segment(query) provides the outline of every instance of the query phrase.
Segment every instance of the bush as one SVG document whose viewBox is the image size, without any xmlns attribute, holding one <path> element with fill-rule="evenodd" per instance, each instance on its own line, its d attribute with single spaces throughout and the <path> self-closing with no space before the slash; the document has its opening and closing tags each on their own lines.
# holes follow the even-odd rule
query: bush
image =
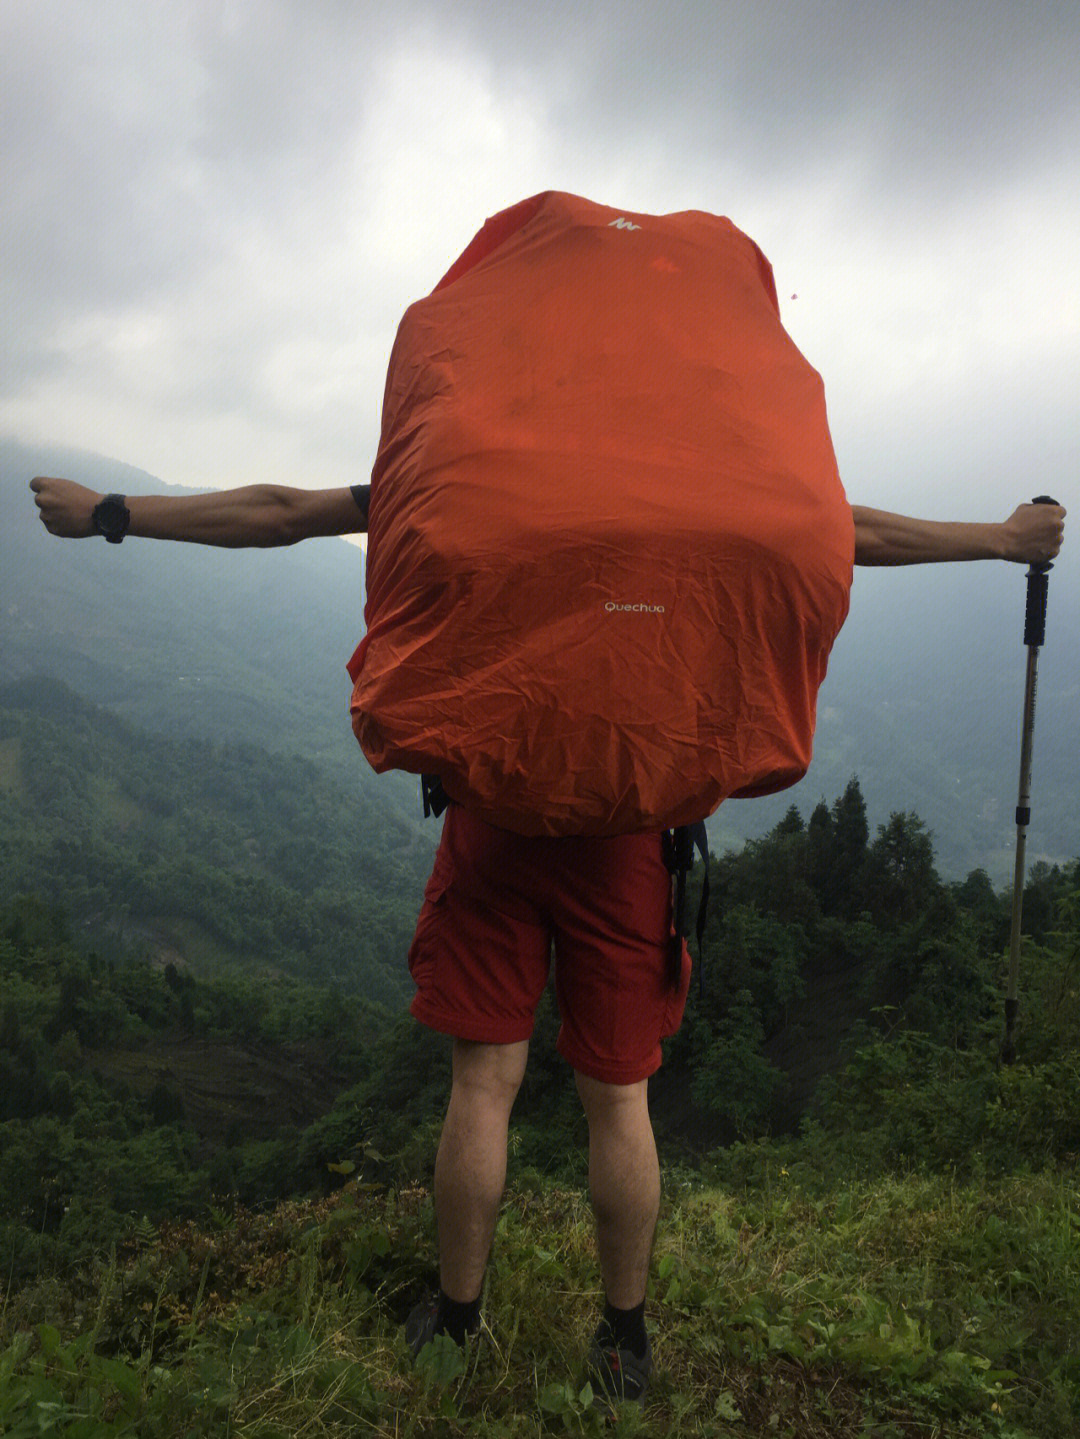
<svg viewBox="0 0 1080 1439">
<path fill-rule="evenodd" d="M 979 1050 L 953 1051 L 918 1032 L 907 1031 L 859 1046 L 843 1070 L 823 1081 L 817 1096 L 816 1114 L 803 1131 L 820 1148 L 832 1141 L 837 1156 L 844 1154 L 870 1169 L 969 1172 L 984 1165 L 988 1173 L 1001 1174 L 1071 1161 L 1080 1150 L 1080 1111 L 1075 1098 L 1080 1089 L 1080 1057 L 1074 1055 L 1039 1064 L 1002 1066 L 988 1045 Z"/>
<path fill-rule="evenodd" d="M 1064 1160 L 1074 1160 L 1080 1152 L 1080 1056 L 1073 1055 L 1031 1066 L 1020 1064 L 1000 1068 L 996 1076 L 995 1090 L 983 1111 L 984 1139 L 988 1154 L 995 1155 L 995 1167 L 1007 1171 L 1023 1167 L 1035 1169 Z"/>
</svg>

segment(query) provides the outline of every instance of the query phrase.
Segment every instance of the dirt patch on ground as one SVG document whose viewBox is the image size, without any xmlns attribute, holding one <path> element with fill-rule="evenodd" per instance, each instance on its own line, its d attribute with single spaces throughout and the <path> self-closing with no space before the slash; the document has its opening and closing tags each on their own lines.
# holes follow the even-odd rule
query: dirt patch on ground
<svg viewBox="0 0 1080 1439">
<path fill-rule="evenodd" d="M 240 1134 L 244 1139 L 273 1139 L 286 1126 L 304 1127 L 329 1110 L 345 1081 L 308 1046 L 250 1046 L 195 1038 L 160 1037 L 136 1051 L 93 1051 L 86 1053 L 87 1066 L 105 1080 L 122 1081 L 143 1099 L 161 1082 L 182 1102 L 184 1121 L 200 1135 L 219 1144 Z"/>
</svg>

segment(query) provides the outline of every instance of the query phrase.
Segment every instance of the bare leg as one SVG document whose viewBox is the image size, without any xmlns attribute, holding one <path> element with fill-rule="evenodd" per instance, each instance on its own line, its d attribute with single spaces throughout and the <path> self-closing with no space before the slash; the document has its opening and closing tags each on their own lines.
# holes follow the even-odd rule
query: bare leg
<svg viewBox="0 0 1080 1439">
<path fill-rule="evenodd" d="M 590 1128 L 590 1189 L 596 1221 L 599 1258 L 605 1294 L 609 1303 L 620 1309 L 634 1308 L 645 1298 L 651 1254 L 659 1208 L 660 1178 L 656 1147 L 647 1102 L 648 1080 L 630 1086 L 607 1084 L 577 1072 L 576 1079 Z"/>
<path fill-rule="evenodd" d="M 525 1071 L 529 1041 L 497 1046 L 455 1039 L 453 1054 L 453 1085 L 435 1166 L 435 1205 L 439 1242 L 441 1286 L 447 1297 L 461 1303 L 469 1303 L 480 1294 L 506 1177 L 508 1119 Z"/>
</svg>

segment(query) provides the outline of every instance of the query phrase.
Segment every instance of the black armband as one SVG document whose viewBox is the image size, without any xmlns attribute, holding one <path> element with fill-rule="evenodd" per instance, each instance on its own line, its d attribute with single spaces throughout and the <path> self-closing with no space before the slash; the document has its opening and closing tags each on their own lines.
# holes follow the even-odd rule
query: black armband
<svg viewBox="0 0 1080 1439">
<path fill-rule="evenodd" d="M 367 521 L 368 515 L 371 485 L 356 485 L 350 486 L 351 493 L 357 506 Z"/>
</svg>

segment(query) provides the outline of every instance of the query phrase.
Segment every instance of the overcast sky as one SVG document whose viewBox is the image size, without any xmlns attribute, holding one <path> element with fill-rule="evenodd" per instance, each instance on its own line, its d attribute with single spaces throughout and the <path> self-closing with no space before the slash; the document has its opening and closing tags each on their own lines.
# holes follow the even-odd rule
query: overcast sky
<svg viewBox="0 0 1080 1439">
<path fill-rule="evenodd" d="M 385 365 L 401 311 L 429 290 L 489 214 L 542 189 L 565 189 L 633 212 L 702 209 L 729 215 L 773 261 L 786 327 L 824 378 L 840 467 L 852 501 L 948 518 L 1004 518 L 1014 504 L 1046 489 L 1068 505 L 1080 459 L 1080 4 L 837 0 L 833 3 L 565 3 L 267 0 L 185 4 L 177 0 L 7 0 L 0 11 L 0 228 L 4 358 L 0 387 L 0 434 L 90 448 L 181 484 L 219 486 L 265 480 L 320 486 L 366 480 L 374 454 Z"/>
</svg>

